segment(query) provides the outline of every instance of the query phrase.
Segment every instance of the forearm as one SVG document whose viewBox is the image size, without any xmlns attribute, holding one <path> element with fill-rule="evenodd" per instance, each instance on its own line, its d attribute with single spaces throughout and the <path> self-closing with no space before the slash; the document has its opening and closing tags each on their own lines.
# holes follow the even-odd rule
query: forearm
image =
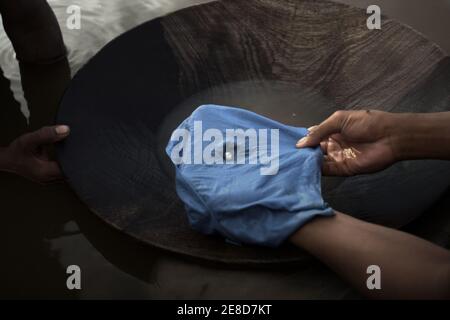
<svg viewBox="0 0 450 320">
<path fill-rule="evenodd" d="M 11 41 L 16 53 L 17 57 L 21 62 L 48 63 L 63 58 L 66 53 L 60 28 L 56 17 L 46 0 L 0 0 L 0 10 L 5 31 Z"/>
<path fill-rule="evenodd" d="M 411 113 L 399 114 L 392 114 L 391 130 L 390 134 L 392 138 L 393 149 L 396 150 L 398 160 L 419 159 L 427 158 L 430 159 L 450 159 L 450 112 L 440 112 L 442 113 L 416 114 Z"/>
<path fill-rule="evenodd" d="M 334 218 L 318 218 L 303 227 L 290 238 L 293 243 L 311 253 L 348 281 L 364 295 L 375 298 L 450 298 L 450 254 L 445 250 L 428 242 L 403 232 L 364 222 L 338 212 Z M 366 283 L 368 277 L 367 268 L 371 265 L 378 265 L 381 270 L 381 290 L 368 290 Z"/>
</svg>

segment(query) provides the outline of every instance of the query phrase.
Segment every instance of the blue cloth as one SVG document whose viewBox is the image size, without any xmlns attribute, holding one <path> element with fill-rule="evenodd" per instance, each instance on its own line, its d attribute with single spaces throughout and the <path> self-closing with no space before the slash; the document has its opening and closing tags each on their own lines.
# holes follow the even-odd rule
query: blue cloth
<svg viewBox="0 0 450 320">
<path fill-rule="evenodd" d="M 176 166 L 176 189 L 179 196 L 184 203 L 191 226 L 196 230 L 205 234 L 219 234 L 234 242 L 276 247 L 283 243 L 287 238 L 302 226 L 316 216 L 330 216 L 335 213 L 323 200 L 321 194 L 321 167 L 322 151 L 318 148 L 297 149 L 295 145 L 299 138 L 307 134 L 307 129 L 288 126 L 243 109 L 212 105 L 198 107 L 174 132 L 165 150 Z M 227 129 L 250 129 L 247 136 L 242 133 L 227 137 Z M 211 159 L 201 159 L 202 155 L 197 151 L 202 151 L 214 156 L 215 163 L 211 164 Z M 257 132 L 258 144 L 250 143 L 251 132 Z M 213 129 L 207 140 L 203 135 L 209 129 Z M 276 152 L 277 140 L 279 148 L 279 157 Z M 266 153 L 262 143 L 267 142 Z M 275 135 L 278 128 L 279 140 Z M 264 128 L 268 133 L 263 136 Z M 242 164 L 242 157 L 247 161 Z M 198 130 L 200 122 L 202 131 Z M 240 154 L 241 160 L 237 161 Z"/>
</svg>

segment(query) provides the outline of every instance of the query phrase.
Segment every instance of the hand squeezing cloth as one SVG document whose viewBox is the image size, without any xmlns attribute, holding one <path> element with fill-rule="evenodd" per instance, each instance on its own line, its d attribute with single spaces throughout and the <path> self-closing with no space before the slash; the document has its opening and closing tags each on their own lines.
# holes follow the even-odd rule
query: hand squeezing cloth
<svg viewBox="0 0 450 320">
<path fill-rule="evenodd" d="M 290 235 L 316 216 L 330 216 L 334 214 L 333 210 L 323 201 L 321 193 L 321 170 L 322 152 L 320 148 L 297 149 L 295 145 L 298 140 L 307 134 L 307 129 L 285 125 L 244 109 L 212 105 L 206 105 L 198 108 L 174 131 L 168 144 L 166 150 L 176 168 L 176 189 L 180 199 L 184 202 L 190 224 L 196 230 L 205 234 L 219 234 L 234 242 L 276 247 L 283 243 Z"/>
</svg>

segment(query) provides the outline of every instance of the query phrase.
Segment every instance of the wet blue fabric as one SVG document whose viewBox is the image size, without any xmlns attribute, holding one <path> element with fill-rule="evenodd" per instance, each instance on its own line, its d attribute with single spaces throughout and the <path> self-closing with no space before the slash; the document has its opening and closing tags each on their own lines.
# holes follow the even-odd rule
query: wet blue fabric
<svg viewBox="0 0 450 320">
<path fill-rule="evenodd" d="M 295 145 L 299 138 L 307 135 L 307 129 L 288 126 L 244 109 L 212 105 L 198 107 L 174 132 L 165 150 L 176 166 L 176 189 L 180 198 L 184 203 L 190 224 L 196 230 L 205 234 L 218 234 L 233 242 L 276 247 L 283 243 L 290 235 L 316 216 L 330 216 L 335 213 L 323 200 L 321 194 L 321 163 L 323 155 L 320 148 L 297 149 Z M 227 129 L 243 129 L 239 134 L 227 136 Z M 253 132 L 257 132 L 258 144 L 251 143 L 249 138 Z M 216 157 L 214 163 L 204 155 L 198 154 L 199 150 Z M 211 128 L 214 138 L 202 136 Z M 246 159 L 245 165 L 237 161 L 239 154 Z M 249 129 L 247 136 L 241 132 Z M 278 141 L 278 157 L 275 149 Z M 199 156 L 204 158 L 199 162 Z"/>
</svg>

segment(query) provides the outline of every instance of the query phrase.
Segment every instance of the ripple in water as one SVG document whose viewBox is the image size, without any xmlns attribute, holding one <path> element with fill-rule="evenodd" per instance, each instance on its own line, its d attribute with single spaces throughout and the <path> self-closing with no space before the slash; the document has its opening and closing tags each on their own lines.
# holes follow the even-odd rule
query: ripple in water
<svg viewBox="0 0 450 320">
<path fill-rule="evenodd" d="M 73 75 L 94 55 L 107 43 L 119 35 L 144 22 L 177 10 L 193 5 L 209 2 L 212 0 L 132 0 L 128 1 L 118 0 L 47 0 L 54 11 L 60 25 L 68 52 L 68 58 L 71 69 Z M 29 112 L 20 81 L 19 67 L 11 43 L 3 30 L 3 26 L 0 26 L 0 66 L 4 75 L 11 83 L 11 88 L 15 98 L 20 104 L 22 113 L 28 118 Z M 78 5 L 81 9 L 81 30 L 71 30 L 67 28 L 66 23 L 68 17 L 67 8 L 72 5 Z"/>
</svg>

